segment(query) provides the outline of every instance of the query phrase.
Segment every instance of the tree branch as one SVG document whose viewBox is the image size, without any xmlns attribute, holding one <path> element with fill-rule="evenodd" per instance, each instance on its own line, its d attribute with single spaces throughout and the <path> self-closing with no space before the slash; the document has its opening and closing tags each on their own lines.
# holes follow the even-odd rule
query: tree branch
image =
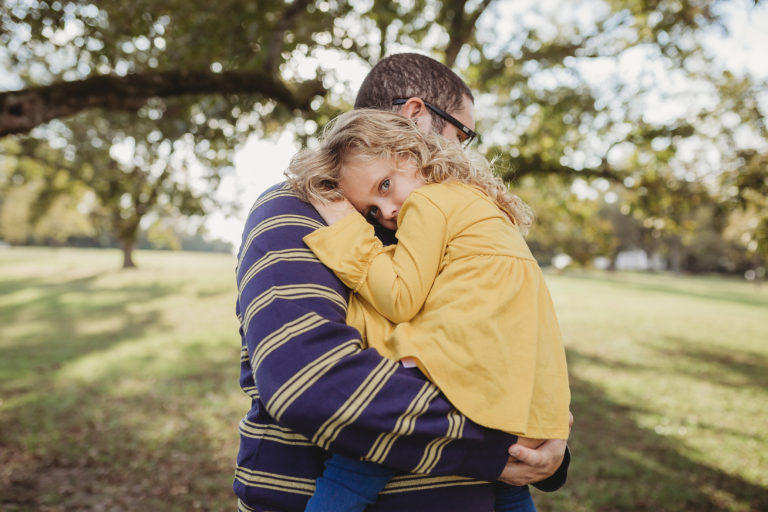
<svg viewBox="0 0 768 512">
<path fill-rule="evenodd" d="M 73 115 L 85 109 L 98 107 L 116 110 L 137 110 L 153 97 L 172 97 L 190 94 L 246 93 L 263 95 L 293 109 L 309 110 L 312 98 L 327 93 L 320 80 L 311 80 L 290 87 L 276 76 L 258 71 L 230 72 L 215 73 L 208 71 L 166 71 L 123 76 L 96 76 L 79 81 L 55 83 L 51 85 L 0 93 L 0 135 L 27 133 L 33 128 L 48 121 Z"/>
<path fill-rule="evenodd" d="M 467 18 L 464 17 L 464 9 L 466 4 L 466 0 L 459 0 L 453 3 L 453 17 L 448 27 L 449 35 L 449 42 L 445 52 L 445 65 L 452 67 L 461 48 L 471 37 L 475 30 L 475 26 L 479 18 L 494 0 L 483 0 Z"/>
<path fill-rule="evenodd" d="M 280 54 L 284 47 L 284 39 L 293 21 L 311 2 L 310 0 L 296 0 L 292 3 L 287 5 L 280 20 L 275 24 L 267 50 L 266 69 L 273 73 L 277 73 Z"/>
<path fill-rule="evenodd" d="M 550 175 L 558 175 L 570 178 L 603 178 L 613 183 L 623 183 L 623 177 L 619 175 L 616 171 L 602 164 L 598 167 L 577 169 L 551 162 L 547 162 L 538 155 L 533 155 L 526 157 L 522 156 L 514 157 L 509 156 L 501 160 L 508 165 L 508 170 L 501 173 L 501 178 L 507 182 L 512 182 L 518 180 L 523 176 L 530 174 L 543 176 Z"/>
</svg>

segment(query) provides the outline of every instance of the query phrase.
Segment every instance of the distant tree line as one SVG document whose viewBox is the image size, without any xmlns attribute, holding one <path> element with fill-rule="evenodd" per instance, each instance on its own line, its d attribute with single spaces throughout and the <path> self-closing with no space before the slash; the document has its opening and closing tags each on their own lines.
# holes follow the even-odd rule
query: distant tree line
<svg viewBox="0 0 768 512">
<path fill-rule="evenodd" d="M 717 197 L 705 195 L 694 204 L 688 204 L 684 213 L 677 220 L 674 229 L 668 225 L 672 222 L 660 217 L 650 217 L 639 214 L 631 208 L 627 190 L 603 180 L 590 190 L 590 197 L 579 196 L 569 187 L 565 187 L 550 180 L 531 180 L 522 179 L 517 191 L 533 204 L 537 219 L 527 238 L 533 252 L 542 265 L 549 265 L 557 255 L 567 255 L 575 266 L 589 268 L 600 264 L 610 270 L 615 270 L 620 256 L 624 253 L 643 251 L 649 259 L 656 257 L 663 263 L 663 269 L 673 272 L 693 274 L 714 273 L 733 274 L 753 279 L 765 279 L 766 262 L 754 251 L 750 251 L 745 233 L 750 233 L 757 216 L 731 212 Z"/>
<path fill-rule="evenodd" d="M 10 245 L 91 247 L 96 248 L 118 248 L 120 244 L 111 231 L 108 219 L 90 190 L 83 186 L 69 186 L 66 193 L 60 192 L 49 198 L 41 198 L 40 191 L 46 187 L 39 179 L 29 179 L 34 173 L 35 162 L 27 162 L 26 179 L 19 179 L 8 169 L 16 169 L 14 165 L 0 165 L 0 242 Z M 138 231 L 136 249 L 158 249 L 232 253 L 233 249 L 231 242 L 213 238 L 199 229 L 194 229 L 186 218 L 158 218 Z M 42 206 L 39 201 L 51 201 Z M 6 152 L 5 163 L 9 159 Z"/>
</svg>

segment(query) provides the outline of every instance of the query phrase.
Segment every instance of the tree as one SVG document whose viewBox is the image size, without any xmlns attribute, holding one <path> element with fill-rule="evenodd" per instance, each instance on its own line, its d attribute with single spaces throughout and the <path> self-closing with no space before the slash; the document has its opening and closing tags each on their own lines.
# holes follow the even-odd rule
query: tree
<svg viewBox="0 0 768 512">
<path fill-rule="evenodd" d="M 482 149 L 499 155 L 509 182 L 527 175 L 561 175 L 566 182 L 602 178 L 640 193 L 652 183 L 668 185 L 679 180 L 716 182 L 721 171 L 739 159 L 728 148 L 765 153 L 763 83 L 749 76 L 729 75 L 708 50 L 706 38 L 726 26 L 727 8 L 735 0 L 674 0 L 634 1 L 594 0 L 588 3 L 541 2 L 522 10 L 520 1 L 417 0 L 406 4 L 373 0 L 365 9 L 338 1 L 261 1 L 254 4 L 166 0 L 96 5 L 77 0 L 46 2 L 14 0 L 0 10 L 0 40 L 5 48 L 0 57 L 21 81 L 19 90 L 0 93 L 0 133 L 22 133 L 54 116 L 63 119 L 30 132 L 35 139 L 60 139 L 73 162 L 93 157 L 104 173 L 125 172 L 125 162 L 106 165 L 110 145 L 133 145 L 146 153 L 142 162 L 160 162 L 159 148 L 190 144 L 197 160 L 218 174 L 239 142 L 249 133 L 267 134 L 291 124 L 300 137 L 310 137 L 335 112 L 349 105 L 351 88 L 339 83 L 330 56 L 369 64 L 393 49 L 420 49 L 459 69 L 475 89 L 491 93 L 478 97 L 479 127 L 485 137 Z M 79 139 L 76 124 L 91 123 L 104 118 L 113 132 L 99 132 L 100 148 L 88 147 L 90 138 Z M 647 216 L 666 215 L 663 205 L 645 200 L 632 206 Z M 717 159 L 687 158 L 714 146 L 721 153 Z M 131 172 L 149 172 L 141 165 L 134 165 Z M 168 174 L 184 174 L 178 167 Z M 753 137 L 737 136 L 747 130 Z"/>
<path fill-rule="evenodd" d="M 116 3 L 100 6 L 79 2 L 7 2 L 0 13 L 0 40 L 6 44 L 6 66 L 29 87 L 0 95 L 0 134 L 25 132 L 49 119 L 65 118 L 35 131 L 21 144 L 27 156 L 40 160 L 52 175 L 64 172 L 92 188 L 100 203 L 103 223 L 108 224 L 124 251 L 124 266 L 134 266 L 132 255 L 142 220 L 149 213 L 201 214 L 211 206 L 216 183 L 231 161 L 232 152 L 248 133 L 268 133 L 292 121 L 298 110 L 327 119 L 322 109 L 313 112 L 311 99 L 326 92 L 322 84 L 322 72 L 309 79 L 300 78 L 294 61 L 327 47 L 354 45 L 346 30 L 337 29 L 336 19 L 353 12 L 347 4 L 315 3 L 303 0 L 242 5 L 238 2 L 183 4 L 170 0 L 163 2 Z M 43 195 L 56 195 L 52 184 Z M 47 140 L 53 140 L 56 151 L 52 152 Z"/>
<path fill-rule="evenodd" d="M 725 236 L 739 247 L 744 258 L 748 262 L 746 270 L 752 277 L 765 276 L 768 265 L 768 153 L 760 153 L 753 151 L 741 151 L 735 165 L 722 176 L 722 187 L 725 203 L 732 206 L 726 229 Z"/>
<path fill-rule="evenodd" d="M 184 3 L 168 0 L 160 2 L 141 1 L 128 4 L 114 2 L 98 5 L 76 1 L 50 2 L 6 2 L 0 18 L 2 25 L 0 39 L 9 49 L 9 67 L 28 84 L 42 84 L 0 94 L 0 135 L 25 132 L 46 121 L 72 115 L 89 108 L 136 111 L 153 98 L 171 98 L 192 94 L 226 94 L 249 93 L 292 109 L 309 110 L 311 98 L 325 92 L 320 79 L 285 81 L 278 70 L 285 52 L 293 52 L 306 36 L 332 29 L 334 18 L 345 14 L 350 8 L 318 9 L 306 0 L 291 3 L 265 2 L 244 6 L 236 1 Z"/>
<path fill-rule="evenodd" d="M 47 243 L 57 245 L 63 245 L 73 238 L 91 237 L 95 235 L 95 229 L 86 211 L 81 208 L 83 200 L 88 194 L 88 188 L 70 182 L 65 175 L 54 175 L 39 162 L 25 158 L 20 161 L 12 155 L 19 153 L 19 148 L 7 141 L 0 144 L 2 151 L 0 158 L 0 240 L 13 244 Z M 56 193 L 50 197 L 45 197 L 45 189 L 57 189 Z M 36 208 L 40 200 L 49 202 L 44 209 Z"/>
<path fill-rule="evenodd" d="M 713 222 L 715 231 L 722 234 L 728 209 L 736 208 L 736 202 L 720 202 L 724 172 L 736 167 L 734 174 L 746 179 L 745 154 L 765 154 L 768 143 L 765 128 L 766 82 L 730 72 L 713 57 L 706 38 L 714 37 L 713 30 L 725 30 L 725 2 L 596 2 L 593 18 L 569 15 L 574 4 L 557 3 L 548 13 L 545 6 L 528 17 L 539 17 L 537 28 L 523 18 L 513 27 L 478 29 L 485 55 L 469 54 L 469 73 L 476 85 L 485 84 L 497 95 L 484 112 L 482 128 L 489 149 L 507 169 L 503 176 L 512 183 L 529 175 L 560 175 L 567 181 L 584 180 L 590 184 L 603 178 L 627 190 L 625 209 L 644 225 L 644 231 L 654 237 L 647 245 L 658 244 L 656 249 L 666 253 L 679 271 L 688 260 L 684 252 L 697 234 L 710 228 L 699 223 Z M 745 199 L 766 174 L 755 167 L 751 186 L 733 186 L 739 199 Z M 488 46 L 498 50 L 497 55 L 489 59 Z M 702 213 L 708 208 L 714 215 Z"/>
<path fill-rule="evenodd" d="M 25 82 L 43 84 L 0 95 L 0 122 L 10 131 L 25 131 L 45 120 L 78 113 L 62 122 L 54 122 L 22 141 L 26 155 L 42 162 L 52 175 L 63 172 L 91 187 L 99 201 L 101 223 L 108 226 L 124 251 L 124 267 L 135 266 L 132 257 L 142 219 L 149 213 L 201 214 L 213 204 L 211 196 L 239 140 L 254 130 L 266 132 L 293 118 L 294 109 L 310 110 L 310 99 L 323 91 L 320 79 L 284 81 L 278 67 L 305 37 L 332 28 L 334 16 L 343 15 L 350 8 L 318 9 L 305 1 L 264 4 L 265 9 L 233 3 L 231 11 L 225 6 L 199 3 L 197 13 L 172 1 L 122 5 L 115 3 L 100 7 L 80 2 L 16 2 L 2 10 L 3 38 L 9 45 L 10 66 Z M 42 195 L 55 196 L 54 179 Z M 40 141 L 55 140 L 56 152 Z M 238 11 L 243 16 L 228 17 L 220 13 Z M 198 46 L 190 41 L 207 41 Z M 290 35 L 296 29 L 300 38 Z"/>
<path fill-rule="evenodd" d="M 220 180 L 222 161 L 230 156 L 228 151 L 216 148 L 205 137 L 199 141 L 187 133 L 185 126 L 170 119 L 159 119 L 151 123 L 139 113 L 139 122 L 130 114 L 115 112 L 89 112 L 81 114 L 65 128 L 66 138 L 57 142 L 64 146 L 56 149 L 32 139 L 23 141 L 20 159 L 35 162 L 45 179 L 38 186 L 37 213 L 43 212 L 59 197 L 67 194 L 72 183 L 87 185 L 93 199 L 89 212 L 97 229 L 111 233 L 123 251 L 123 268 L 136 266 L 132 256 L 142 222 L 150 213 L 156 216 L 203 215 L 207 203 L 214 202 L 208 196 Z M 30 180 L 30 174 L 21 172 L 17 176 L 23 180 Z M 205 160 L 209 165 L 200 165 Z"/>
<path fill-rule="evenodd" d="M 620 240 L 614 235 L 612 221 L 601 214 L 601 210 L 606 206 L 605 191 L 591 190 L 590 197 L 580 197 L 565 177 L 556 175 L 544 176 L 527 175 L 512 190 L 531 205 L 534 210 L 535 222 L 526 239 L 540 264 L 549 265 L 554 257 L 561 254 L 567 254 L 578 266 L 589 267 L 597 257 L 610 257 L 616 250 Z"/>
</svg>

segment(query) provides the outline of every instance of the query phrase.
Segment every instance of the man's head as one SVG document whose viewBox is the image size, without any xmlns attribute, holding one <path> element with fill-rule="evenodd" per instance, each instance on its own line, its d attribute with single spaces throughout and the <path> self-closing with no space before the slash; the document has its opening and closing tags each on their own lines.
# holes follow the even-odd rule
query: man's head
<svg viewBox="0 0 768 512">
<path fill-rule="evenodd" d="M 366 77 L 358 93 L 354 108 L 370 108 L 398 112 L 414 121 L 424 131 L 432 131 L 462 142 L 474 131 L 473 98 L 471 91 L 461 78 L 448 67 L 429 57 L 412 53 L 403 53 L 389 56 L 378 62 Z M 471 133 L 460 129 L 459 125 L 464 125 Z"/>
</svg>

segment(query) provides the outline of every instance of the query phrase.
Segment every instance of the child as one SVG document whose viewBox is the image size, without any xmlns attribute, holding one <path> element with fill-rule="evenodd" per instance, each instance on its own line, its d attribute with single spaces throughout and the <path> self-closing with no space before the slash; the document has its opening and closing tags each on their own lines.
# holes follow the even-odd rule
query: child
<svg viewBox="0 0 768 512">
<path fill-rule="evenodd" d="M 455 407 L 476 423 L 521 436 L 518 442 L 536 447 L 542 439 L 567 439 L 569 431 L 569 391 L 564 351 L 551 299 L 538 266 L 520 234 L 532 224 L 531 210 L 493 175 L 485 158 L 472 159 L 456 144 L 437 135 L 422 133 L 411 120 L 391 112 L 356 110 L 339 116 L 326 128 L 320 148 L 296 154 L 288 170 L 288 178 L 301 197 L 312 202 L 329 225 L 303 238 L 306 244 L 352 291 L 346 321 L 359 329 L 365 342 L 387 357 L 418 368 L 439 387 Z M 332 456 L 306 511 L 363 511 L 389 480 L 394 472 L 372 463 Z M 496 511 L 535 511 L 528 488 L 498 485 Z M 384 248 L 369 221 L 396 230 L 397 244 Z"/>
</svg>

